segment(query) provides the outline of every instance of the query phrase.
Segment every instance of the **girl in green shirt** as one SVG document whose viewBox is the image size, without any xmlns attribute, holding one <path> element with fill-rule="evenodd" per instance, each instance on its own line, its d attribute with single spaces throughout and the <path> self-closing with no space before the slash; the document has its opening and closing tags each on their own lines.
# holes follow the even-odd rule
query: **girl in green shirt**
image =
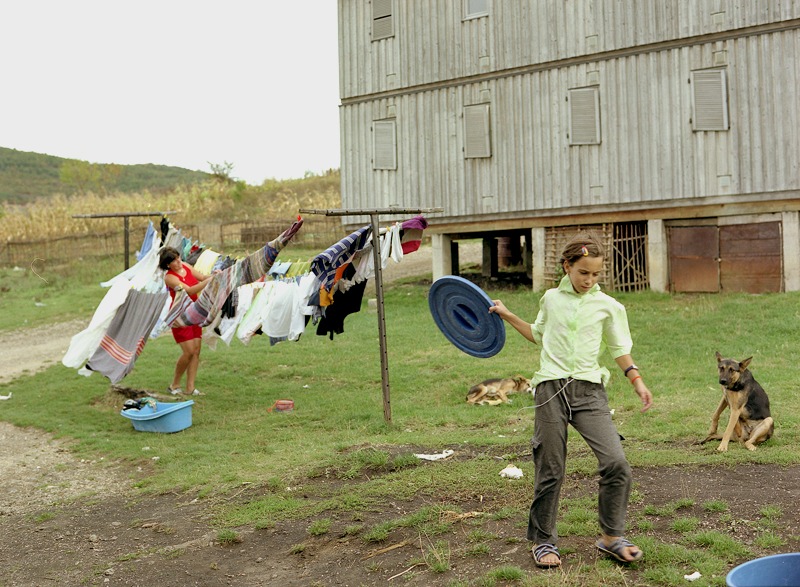
<svg viewBox="0 0 800 587">
<path fill-rule="evenodd" d="M 536 322 L 530 324 L 509 311 L 499 299 L 490 309 L 532 342 L 541 345 L 540 367 L 534 376 L 536 414 L 532 444 L 535 469 L 534 497 L 530 509 L 527 537 L 534 543 L 532 554 L 537 565 L 545 568 L 561 566 L 561 559 L 557 546 L 556 520 L 560 491 L 566 468 L 567 428 L 570 423 L 580 433 L 597 457 L 600 475 L 598 505 L 602 535 L 595 545 L 600 551 L 625 563 L 641 560 L 643 552 L 623 536 L 628 502 L 632 480 L 631 469 L 623 452 L 619 435 L 612 421 L 605 388 L 610 376 L 609 370 L 599 365 L 599 357 L 607 349 L 632 384 L 646 412 L 652 404 L 652 396 L 631 357 L 632 343 L 624 306 L 601 291 L 597 282 L 603 269 L 604 249 L 598 238 L 590 233 L 582 232 L 573 237 L 564 248 L 561 261 L 565 274 L 558 287 L 546 291 L 541 299 Z"/>
</svg>

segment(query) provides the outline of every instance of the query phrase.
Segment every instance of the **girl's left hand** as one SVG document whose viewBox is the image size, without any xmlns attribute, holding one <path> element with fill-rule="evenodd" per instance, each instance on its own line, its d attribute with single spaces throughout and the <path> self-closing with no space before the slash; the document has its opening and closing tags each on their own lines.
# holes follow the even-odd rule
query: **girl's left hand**
<svg viewBox="0 0 800 587">
<path fill-rule="evenodd" d="M 647 411 L 652 405 L 653 399 L 652 394 L 639 376 L 634 383 L 634 389 L 637 394 L 640 398 L 642 402 L 643 406 L 641 412 Z"/>
</svg>

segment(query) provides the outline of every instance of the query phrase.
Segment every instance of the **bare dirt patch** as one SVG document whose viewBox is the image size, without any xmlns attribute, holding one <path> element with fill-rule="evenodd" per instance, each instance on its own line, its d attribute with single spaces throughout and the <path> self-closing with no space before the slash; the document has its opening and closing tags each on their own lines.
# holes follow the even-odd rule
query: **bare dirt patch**
<svg viewBox="0 0 800 587">
<path fill-rule="evenodd" d="M 395 501 L 353 520 L 350 515 L 332 517 L 331 531 L 318 537 L 309 534 L 310 519 L 277 524 L 267 529 L 240 528 L 237 541 L 221 544 L 208 512 L 216 503 L 181 494 L 142 496 L 131 486 L 135 470 L 110 467 L 105 463 L 78 460 L 71 455 L 68 445 L 36 430 L 18 428 L 0 421 L 0 587 L 77 586 L 321 586 L 401 585 L 444 587 L 457 579 L 474 585 L 486 572 L 506 564 L 534 571 L 524 536 L 524 519 L 494 519 L 489 515 L 506 505 L 490 499 L 455 499 L 448 494 L 433 502 L 455 504 L 460 513 L 442 514 L 455 516 L 450 533 L 428 539 L 412 529 L 394 529 L 383 543 L 369 544 L 346 530 L 356 524 L 365 528 L 415 512 L 428 503 Z M 680 516 L 698 518 L 702 528 L 731 534 L 751 546 L 762 507 L 777 506 L 784 512 L 774 531 L 786 541 L 780 552 L 800 549 L 800 516 L 795 503 L 800 490 L 800 468 L 753 464 L 736 467 L 675 467 L 635 469 L 635 483 L 642 500 L 631 507 L 631 519 L 642 517 L 645 506 L 657 508 L 686 498 L 695 501 Z M 83 321 L 0 336 L 0 359 L 4 378 L 38 371 L 60 360 L 72 337 L 86 325 Z M 592 564 L 596 557 L 591 538 L 565 536 L 560 545 L 565 552 L 564 572 L 577 572 L 582 564 Z M 434 540 L 447 540 L 451 545 L 449 569 L 439 574 L 420 562 Z M 577 476 L 564 483 L 564 498 L 596 494 L 596 479 Z M 670 526 L 673 518 L 648 515 L 655 528 L 647 532 L 669 543 L 682 539 Z M 467 537 L 478 519 L 485 536 L 486 552 L 469 554 Z M 701 505 L 716 498 L 728 504 L 730 517 L 708 512 Z M 625 571 L 627 585 L 646 585 L 636 567 Z M 410 264 L 403 271 L 387 271 L 387 281 L 414 274 Z M 261 495 L 259 488 L 235 498 L 243 501 Z"/>
</svg>

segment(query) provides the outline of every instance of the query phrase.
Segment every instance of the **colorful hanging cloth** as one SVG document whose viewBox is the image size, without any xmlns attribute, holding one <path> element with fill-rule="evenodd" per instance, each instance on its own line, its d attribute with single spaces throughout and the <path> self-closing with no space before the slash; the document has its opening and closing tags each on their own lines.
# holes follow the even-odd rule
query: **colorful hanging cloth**
<svg viewBox="0 0 800 587">
<path fill-rule="evenodd" d="M 224 270 L 213 275 L 196 300 L 192 301 L 184 290 L 178 291 L 165 321 L 168 326 L 175 327 L 194 325 L 205 326 L 213 321 L 232 291 L 239 286 L 256 281 L 266 275 L 280 252 L 299 230 L 303 223 L 302 217 L 296 221 L 278 237 L 260 249 Z"/>
</svg>

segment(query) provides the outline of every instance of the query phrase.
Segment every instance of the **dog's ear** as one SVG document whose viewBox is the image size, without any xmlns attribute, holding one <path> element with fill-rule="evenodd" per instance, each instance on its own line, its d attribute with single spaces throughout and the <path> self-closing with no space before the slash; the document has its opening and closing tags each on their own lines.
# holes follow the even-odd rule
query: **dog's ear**
<svg viewBox="0 0 800 587">
<path fill-rule="evenodd" d="M 723 358 L 721 354 L 717 351 L 715 353 L 716 358 L 718 363 L 721 362 L 722 358 Z"/>
<path fill-rule="evenodd" d="M 740 366 L 739 370 L 742 372 L 746 370 L 750 363 L 753 357 L 752 356 L 740 362 Z"/>
</svg>

